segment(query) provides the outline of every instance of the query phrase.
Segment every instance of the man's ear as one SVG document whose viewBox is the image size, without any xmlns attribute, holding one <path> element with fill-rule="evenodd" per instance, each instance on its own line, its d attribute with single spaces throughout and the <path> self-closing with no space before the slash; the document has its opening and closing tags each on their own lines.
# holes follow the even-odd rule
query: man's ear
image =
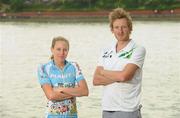
<svg viewBox="0 0 180 118">
<path fill-rule="evenodd" d="M 111 28 L 111 32 L 114 33 L 113 28 Z"/>
</svg>

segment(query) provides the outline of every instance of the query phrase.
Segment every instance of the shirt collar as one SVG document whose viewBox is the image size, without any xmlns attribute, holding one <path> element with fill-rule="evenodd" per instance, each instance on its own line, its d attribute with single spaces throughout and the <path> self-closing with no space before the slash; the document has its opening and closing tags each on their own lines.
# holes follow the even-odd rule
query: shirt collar
<svg viewBox="0 0 180 118">
<path fill-rule="evenodd" d="M 135 47 L 135 42 L 131 39 L 129 42 L 121 51 L 123 51 L 127 52 L 131 50 Z M 117 42 L 113 45 L 112 50 L 114 52 L 116 52 L 116 46 Z"/>
<path fill-rule="evenodd" d="M 133 49 L 135 45 L 135 42 L 131 39 L 129 42 L 122 50 L 127 52 Z"/>
<path fill-rule="evenodd" d="M 53 68 L 60 69 L 55 65 L 54 60 L 50 60 L 52 61 L 49 63 L 51 63 Z M 65 61 L 65 65 L 63 69 L 64 71 L 65 69 L 66 67 L 67 69 L 67 65 L 68 67 L 70 63 L 66 60 Z"/>
</svg>

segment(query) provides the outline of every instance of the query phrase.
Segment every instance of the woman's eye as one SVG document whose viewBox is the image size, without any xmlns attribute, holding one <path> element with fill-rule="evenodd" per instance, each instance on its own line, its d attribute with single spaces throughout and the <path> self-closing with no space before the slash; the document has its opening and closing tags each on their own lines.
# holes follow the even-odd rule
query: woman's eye
<svg viewBox="0 0 180 118">
<path fill-rule="evenodd" d="M 67 49 L 65 49 L 57 48 L 57 51 L 67 51 Z"/>
</svg>

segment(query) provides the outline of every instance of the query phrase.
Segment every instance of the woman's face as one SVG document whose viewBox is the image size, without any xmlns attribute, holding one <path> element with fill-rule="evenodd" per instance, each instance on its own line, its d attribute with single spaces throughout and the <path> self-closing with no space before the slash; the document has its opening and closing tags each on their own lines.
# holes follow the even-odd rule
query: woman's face
<svg viewBox="0 0 180 118">
<path fill-rule="evenodd" d="M 111 30 L 112 32 L 115 36 L 118 41 L 125 41 L 129 40 L 130 30 L 128 26 L 128 23 L 126 19 L 124 18 L 120 19 L 116 19 L 113 23 L 113 26 Z"/>
<path fill-rule="evenodd" d="M 51 48 L 51 51 L 54 57 L 54 60 L 58 62 L 64 63 L 65 60 L 68 54 L 68 50 L 69 51 L 67 43 L 64 41 L 56 41 L 54 48 Z"/>
</svg>

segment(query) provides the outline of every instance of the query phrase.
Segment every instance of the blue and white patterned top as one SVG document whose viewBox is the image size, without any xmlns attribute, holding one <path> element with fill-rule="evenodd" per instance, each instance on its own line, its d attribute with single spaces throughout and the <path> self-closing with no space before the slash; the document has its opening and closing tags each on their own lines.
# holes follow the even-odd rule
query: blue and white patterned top
<svg viewBox="0 0 180 118">
<path fill-rule="evenodd" d="M 62 69 L 58 68 L 55 64 L 53 60 L 51 60 L 51 61 L 45 64 L 40 65 L 38 69 L 38 78 L 40 85 L 46 84 L 50 84 L 53 88 L 58 87 L 65 87 L 67 88 L 72 87 L 72 88 L 80 81 L 84 79 L 84 77 L 81 71 L 76 63 L 72 62 L 65 61 L 65 67 Z M 76 99 L 74 98 L 70 98 L 72 99 L 68 99 L 61 101 L 48 101 L 47 106 L 47 118 L 77 118 L 77 112 L 76 103 Z"/>
</svg>

